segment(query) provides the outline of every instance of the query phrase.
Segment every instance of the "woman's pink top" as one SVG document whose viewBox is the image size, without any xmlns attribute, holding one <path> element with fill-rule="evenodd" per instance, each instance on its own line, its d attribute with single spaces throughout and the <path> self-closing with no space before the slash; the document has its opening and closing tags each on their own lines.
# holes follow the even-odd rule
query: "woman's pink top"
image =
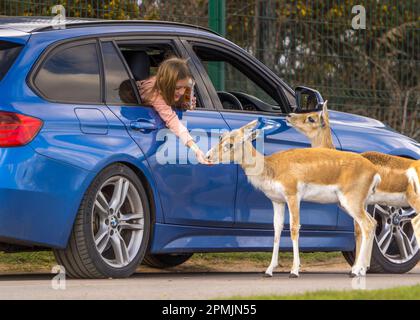
<svg viewBox="0 0 420 320">
<path fill-rule="evenodd" d="M 159 94 L 155 94 L 152 102 L 152 105 L 164 122 L 167 127 L 178 137 L 180 138 L 184 145 L 186 145 L 188 141 L 192 139 L 187 128 L 182 124 L 174 110 L 165 101 L 163 97 Z M 142 100 L 144 100 L 147 92 L 148 93 L 151 91 L 154 85 L 156 80 L 155 76 L 139 82 L 139 89 Z"/>
</svg>

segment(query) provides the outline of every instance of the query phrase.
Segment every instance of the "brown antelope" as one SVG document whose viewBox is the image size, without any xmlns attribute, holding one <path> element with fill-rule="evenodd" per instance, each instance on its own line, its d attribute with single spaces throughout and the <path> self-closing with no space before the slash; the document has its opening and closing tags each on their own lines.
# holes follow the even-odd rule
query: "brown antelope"
<svg viewBox="0 0 420 320">
<path fill-rule="evenodd" d="M 290 227 L 294 257 L 290 277 L 297 277 L 299 273 L 300 261 L 299 256 L 298 240 L 300 225 L 300 201 L 310 201 L 320 203 L 339 203 L 360 226 L 362 237 L 360 254 L 351 270 L 351 276 L 364 276 L 369 266 L 376 222 L 364 209 L 366 200 L 374 191 L 375 187 L 380 181 L 380 177 L 374 165 L 358 154 L 320 148 L 293 149 L 265 156 L 259 152 L 253 147 L 252 142 L 257 136 L 259 131 L 254 130 L 259 121 L 255 120 L 240 128 L 221 135 L 219 143 L 210 149 L 207 154 L 207 158 L 216 164 L 227 161 L 240 164 L 252 185 L 263 192 L 273 202 L 274 216 L 274 240 L 272 260 L 266 271 L 266 275 L 271 276 L 274 268 L 278 265 L 278 256 L 280 237 L 284 223 L 285 204 L 287 203 L 289 211 Z"/>
<path fill-rule="evenodd" d="M 408 197 L 408 179 L 405 173 L 415 161 L 410 159 L 389 155 L 377 152 L 366 152 L 361 154 L 365 158 L 372 162 L 377 168 L 382 180 L 378 186 L 376 192 L 368 199 L 367 203 L 398 207 L 406 207 L 410 206 L 418 213 L 420 213 L 420 208 L 418 204 L 416 208 L 414 197 Z M 317 148 L 321 147 L 335 149 L 332 138 L 327 107 L 327 102 L 326 100 L 321 111 L 297 114 L 290 114 L 287 118 L 287 122 L 299 131 L 309 138 L 312 147 Z M 420 242 L 420 217 L 415 220 L 419 223 L 415 224 L 413 218 L 412 223 L 418 244 Z M 356 257 L 360 244 L 360 231 L 355 223 L 356 249 Z"/>
<path fill-rule="evenodd" d="M 409 184 L 407 192 L 408 201 L 417 214 L 415 218 L 413 218 L 411 222 L 413 226 L 414 232 L 418 243 L 420 243 L 420 213 L 420 197 L 420 160 L 419 160 L 412 163 L 406 174 L 408 179 Z"/>
</svg>

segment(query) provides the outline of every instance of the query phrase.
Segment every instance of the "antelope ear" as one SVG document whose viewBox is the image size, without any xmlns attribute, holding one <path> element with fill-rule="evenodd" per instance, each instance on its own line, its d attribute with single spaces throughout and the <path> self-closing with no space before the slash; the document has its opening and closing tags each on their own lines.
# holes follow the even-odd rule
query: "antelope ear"
<svg viewBox="0 0 420 320">
<path fill-rule="evenodd" d="M 327 105 L 328 100 L 326 100 L 323 105 L 323 109 L 322 110 L 320 113 L 320 119 L 321 127 L 324 128 L 327 124 L 329 121 L 329 117 Z"/>
<path fill-rule="evenodd" d="M 320 112 L 321 115 L 328 115 L 328 111 L 327 104 L 328 100 L 326 100 L 323 104 L 322 110 Z"/>
</svg>

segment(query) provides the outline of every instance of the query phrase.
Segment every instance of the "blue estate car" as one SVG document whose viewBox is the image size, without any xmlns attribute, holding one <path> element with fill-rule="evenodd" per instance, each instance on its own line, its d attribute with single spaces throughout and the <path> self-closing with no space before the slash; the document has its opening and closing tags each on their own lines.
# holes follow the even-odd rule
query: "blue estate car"
<svg viewBox="0 0 420 320">
<path fill-rule="evenodd" d="M 306 138 L 285 123 L 286 114 L 296 110 L 295 91 L 259 61 L 238 46 L 207 29 L 178 23 L 143 21 L 90 21 L 72 20 L 63 28 L 58 28 L 45 19 L 12 17 L 0 19 L 0 249 L 7 252 L 52 249 L 59 264 L 65 266 L 69 276 L 83 278 L 124 277 L 131 275 L 140 262 L 157 267 L 169 267 L 184 263 L 194 252 L 272 251 L 273 238 L 271 201 L 249 184 L 241 168 L 237 164 L 199 165 L 183 145 L 171 136 L 159 137 L 163 123 L 152 107 L 142 104 L 134 82 L 152 75 L 161 61 L 171 55 L 187 58 L 196 84 L 197 110 L 176 111 L 205 152 L 218 141 L 218 132 L 235 129 L 259 117 L 277 122 L 281 130 L 265 137 L 264 152 L 268 154 L 291 148 L 311 147 Z M 420 159 L 420 144 L 396 132 L 377 120 L 331 110 L 330 120 L 337 149 L 359 152 L 373 150 L 414 159 Z M 400 273 L 409 271 L 418 261 L 420 253 L 408 219 L 394 227 L 394 233 L 388 231 L 395 215 L 410 217 L 414 214 L 411 209 L 373 206 L 368 208 L 378 223 L 370 271 Z M 335 205 L 302 203 L 300 245 L 302 251 L 342 251 L 350 264 L 354 259 L 353 220 Z M 291 250 L 287 217 L 281 243 L 281 250 Z M 159 154 L 171 163 L 162 163 Z M 164 145 L 168 152 L 158 153 Z"/>
</svg>

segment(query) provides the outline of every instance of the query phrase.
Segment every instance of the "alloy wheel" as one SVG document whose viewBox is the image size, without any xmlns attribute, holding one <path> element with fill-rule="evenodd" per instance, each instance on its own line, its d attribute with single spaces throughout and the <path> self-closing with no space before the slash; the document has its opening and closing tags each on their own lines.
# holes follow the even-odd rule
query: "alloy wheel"
<svg viewBox="0 0 420 320">
<path fill-rule="evenodd" d="M 112 267 L 119 268 L 125 267 L 135 259 L 143 240 L 144 224 L 144 212 L 142 202 L 140 196 L 133 183 L 125 177 L 119 175 L 110 178 L 100 187 L 95 200 L 92 212 L 92 231 L 97 251 L 105 262 Z"/>
</svg>

